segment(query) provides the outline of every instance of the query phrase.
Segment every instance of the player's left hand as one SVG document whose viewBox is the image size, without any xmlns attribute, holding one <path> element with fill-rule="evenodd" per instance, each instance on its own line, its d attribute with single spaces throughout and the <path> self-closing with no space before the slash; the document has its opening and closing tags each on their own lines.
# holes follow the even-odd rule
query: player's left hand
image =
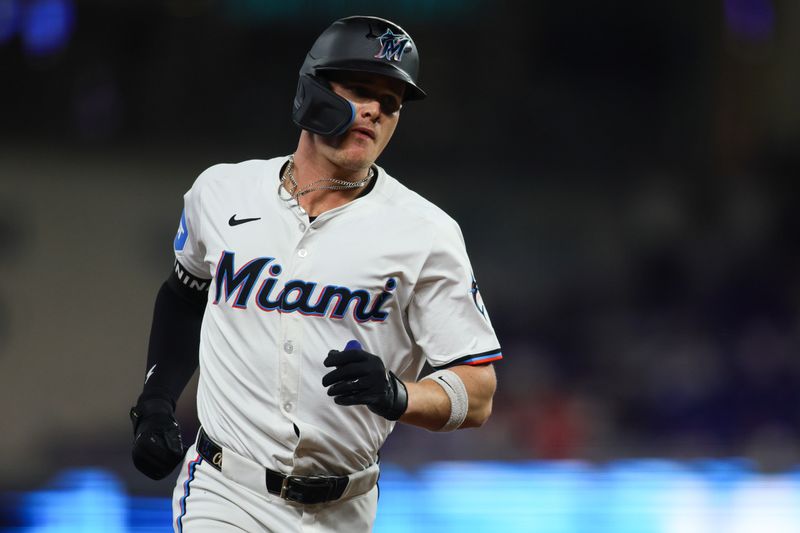
<svg viewBox="0 0 800 533">
<path fill-rule="evenodd" d="M 173 406 L 166 400 L 160 399 L 150 399 L 138 402 L 130 411 L 130 417 L 133 424 L 134 440 L 132 451 L 133 462 L 137 469 L 152 479 L 159 480 L 169 475 L 182 460 L 186 450 L 183 445 L 179 426 L 174 416 Z"/>
<path fill-rule="evenodd" d="M 406 386 L 393 372 L 387 370 L 381 358 L 363 350 L 360 344 L 354 340 L 349 342 L 343 351 L 331 350 L 324 362 L 325 367 L 337 367 L 324 376 L 322 382 L 323 386 L 328 387 L 328 395 L 334 397 L 334 401 L 340 405 L 365 405 L 373 412 L 390 420 L 398 420 L 406 410 L 408 402 Z"/>
</svg>

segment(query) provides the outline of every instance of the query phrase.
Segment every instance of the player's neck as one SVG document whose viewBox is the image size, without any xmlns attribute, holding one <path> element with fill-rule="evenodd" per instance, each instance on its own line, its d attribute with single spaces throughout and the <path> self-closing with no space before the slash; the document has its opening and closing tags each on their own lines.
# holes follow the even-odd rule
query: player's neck
<svg viewBox="0 0 800 533">
<path fill-rule="evenodd" d="M 357 181 L 363 179 L 367 174 L 371 165 L 367 164 L 352 167 L 347 165 L 343 166 L 324 154 L 322 150 L 317 148 L 318 143 L 306 132 L 302 132 L 307 135 L 302 135 L 294 154 L 295 177 L 299 185 L 306 185 L 323 178 L 333 178 L 348 181 Z"/>
<path fill-rule="evenodd" d="M 297 189 L 301 191 L 321 179 L 330 178 L 354 182 L 364 179 L 370 171 L 369 167 L 355 170 L 345 168 L 338 166 L 318 152 L 311 150 L 301 142 L 294 155 L 293 175 L 297 185 Z M 301 207 L 312 217 L 318 216 L 326 211 L 339 207 L 353 200 L 363 191 L 363 187 L 340 190 L 313 190 L 301 195 L 298 200 Z M 293 186 L 287 183 L 287 191 Z"/>
</svg>

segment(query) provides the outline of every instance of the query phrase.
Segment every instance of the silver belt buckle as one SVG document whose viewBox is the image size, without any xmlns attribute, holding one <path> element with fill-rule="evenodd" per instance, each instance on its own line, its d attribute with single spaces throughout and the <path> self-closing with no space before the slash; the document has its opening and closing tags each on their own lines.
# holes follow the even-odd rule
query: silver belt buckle
<svg viewBox="0 0 800 533">
<path fill-rule="evenodd" d="M 286 493 L 290 479 L 291 476 L 285 476 L 283 480 L 281 485 L 280 498 L 285 499 L 286 499 Z"/>
<path fill-rule="evenodd" d="M 285 500 L 299 503 L 303 503 L 302 500 L 297 498 L 297 492 L 289 493 L 291 483 L 296 483 L 303 487 L 303 476 L 296 476 L 288 475 L 282 480 L 281 488 L 280 497 Z"/>
<path fill-rule="evenodd" d="M 317 488 L 323 486 L 327 487 L 329 497 L 334 487 L 333 483 L 329 477 L 325 476 L 308 476 L 310 477 L 288 475 L 282 481 L 281 486 L 280 497 L 285 500 L 300 503 L 305 503 L 301 489 L 304 488 Z M 290 489 L 294 488 L 289 484 L 297 484 L 296 490 L 292 491 Z M 330 501 L 327 497 L 324 501 Z"/>
</svg>

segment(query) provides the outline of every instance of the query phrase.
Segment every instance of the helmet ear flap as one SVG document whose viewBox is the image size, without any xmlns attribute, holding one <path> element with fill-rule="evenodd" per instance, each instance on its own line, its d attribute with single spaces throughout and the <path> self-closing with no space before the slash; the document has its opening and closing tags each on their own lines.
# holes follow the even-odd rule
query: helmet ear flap
<svg viewBox="0 0 800 533">
<path fill-rule="evenodd" d="M 323 136 L 336 136 L 346 132 L 354 121 L 356 112 L 355 107 L 351 102 L 332 91 L 324 80 L 308 74 L 302 74 L 299 79 L 293 106 L 292 118 L 294 123 L 302 128 Z"/>
</svg>

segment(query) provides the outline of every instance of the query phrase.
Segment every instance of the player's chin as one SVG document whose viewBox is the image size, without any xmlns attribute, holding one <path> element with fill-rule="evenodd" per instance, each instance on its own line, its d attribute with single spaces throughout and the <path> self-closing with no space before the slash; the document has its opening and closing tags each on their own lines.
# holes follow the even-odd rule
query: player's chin
<svg viewBox="0 0 800 533">
<path fill-rule="evenodd" d="M 356 151 L 366 151 L 364 152 L 374 151 L 378 145 L 377 140 L 360 133 L 351 131 L 347 135 L 343 147 L 349 150 Z"/>
<path fill-rule="evenodd" d="M 343 167 L 353 170 L 363 169 L 371 165 L 376 160 L 378 153 L 374 146 L 369 148 L 356 145 L 350 145 L 343 148 L 340 152 L 340 157 Z"/>
</svg>

